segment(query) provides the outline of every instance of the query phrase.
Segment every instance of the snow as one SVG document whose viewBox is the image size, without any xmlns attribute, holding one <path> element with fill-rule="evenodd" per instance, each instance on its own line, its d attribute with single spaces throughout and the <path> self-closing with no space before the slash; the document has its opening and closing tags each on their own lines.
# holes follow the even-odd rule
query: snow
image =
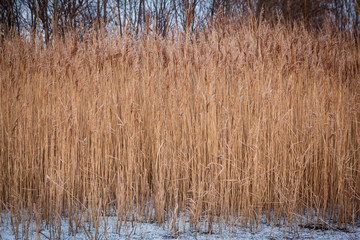
<svg viewBox="0 0 360 240">
<path fill-rule="evenodd" d="M 215 224 L 212 235 L 207 233 L 205 224 L 199 229 L 203 229 L 198 232 L 191 229 L 189 223 L 186 221 L 178 224 L 180 232 L 175 239 L 195 239 L 199 240 L 206 239 L 212 240 L 219 239 L 335 239 L 339 240 L 356 239 L 360 239 L 360 221 L 352 228 L 348 231 L 335 229 L 325 230 L 315 229 L 309 226 L 305 227 L 299 227 L 294 230 L 288 230 L 283 226 L 271 226 L 262 221 L 257 230 L 244 229 L 239 226 L 235 227 L 225 226 L 220 227 Z M 122 224 L 120 233 L 116 231 L 117 217 L 106 217 L 100 224 L 99 231 L 95 234 L 95 228 L 90 228 L 86 224 L 81 227 L 77 233 L 72 235 L 69 231 L 69 223 L 66 218 L 61 220 L 61 234 L 60 239 L 107 239 L 111 240 L 116 239 L 144 239 L 155 240 L 174 239 L 172 229 L 168 224 L 161 226 L 151 222 L 127 222 L 127 224 Z M 10 223 L 10 216 L 3 213 L 0 222 L 0 240 L 9 240 L 16 239 L 15 235 Z M 40 233 L 40 239 L 50 239 L 54 238 L 49 228 L 42 226 Z M 29 239 L 36 239 L 36 225 L 32 220 L 29 230 Z M 26 235 L 22 235 L 22 226 L 20 223 L 18 239 L 24 239 Z"/>
</svg>

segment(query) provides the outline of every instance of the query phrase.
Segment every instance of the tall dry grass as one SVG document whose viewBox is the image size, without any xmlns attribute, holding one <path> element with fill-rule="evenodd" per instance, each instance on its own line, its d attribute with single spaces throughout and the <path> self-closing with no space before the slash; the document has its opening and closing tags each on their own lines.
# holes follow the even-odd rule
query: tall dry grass
<svg viewBox="0 0 360 240">
<path fill-rule="evenodd" d="M 43 46 L 41 38 L 15 37 L 2 43 L 0 53 L 0 190 L 1 210 L 10 213 L 13 231 L 27 233 L 30 222 L 35 221 L 40 229 L 42 224 L 52 227 L 52 238 L 59 238 L 61 231 L 60 218 L 68 216 L 72 232 L 85 227 L 83 222 L 88 222 L 97 229 L 100 219 L 110 215 L 117 215 L 119 232 L 124 221 L 155 221 L 160 224 L 169 224 L 175 235 L 187 220 L 195 230 L 205 223 L 210 233 L 215 225 L 257 227 L 263 215 L 272 226 L 281 222 L 296 230 L 299 225 L 315 224 L 325 227 L 350 227 L 360 216 L 360 49 L 353 37 L 328 28 L 316 33 L 299 26 L 290 29 L 280 24 L 272 27 L 263 24 L 233 24 L 226 28 L 216 27 L 203 30 L 192 36 L 175 30 L 165 39 L 150 34 L 138 38 L 129 32 L 123 36 L 112 34 L 98 36 L 94 31 L 85 33 L 82 40 L 68 34 L 64 41 L 56 38 L 51 46 Z"/>
</svg>

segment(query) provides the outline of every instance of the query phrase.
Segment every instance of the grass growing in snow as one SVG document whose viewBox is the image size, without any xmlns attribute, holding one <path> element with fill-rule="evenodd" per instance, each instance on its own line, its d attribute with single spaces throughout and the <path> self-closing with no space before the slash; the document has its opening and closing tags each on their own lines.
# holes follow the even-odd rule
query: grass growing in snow
<svg viewBox="0 0 360 240">
<path fill-rule="evenodd" d="M 44 47 L 38 38 L 13 37 L 0 44 L 0 209 L 10 214 L 12 228 L 28 232 L 27 219 L 50 226 L 57 232 L 61 232 L 61 219 L 64 215 L 69 220 L 70 232 L 86 223 L 97 229 L 109 210 L 113 210 L 118 222 L 150 219 L 160 224 L 169 221 L 175 234 L 181 226 L 180 214 L 186 214 L 190 229 L 199 229 L 205 220 L 208 233 L 213 231 L 215 225 L 231 224 L 233 216 L 239 216 L 238 224 L 251 229 L 258 226 L 263 215 L 272 225 L 283 220 L 286 227 L 310 224 L 348 228 L 353 226 L 359 217 L 360 205 L 360 108 L 359 81 L 360 49 L 353 37 L 328 28 L 316 33 L 299 26 L 289 28 L 281 24 L 271 27 L 266 24 L 240 23 L 204 29 L 192 36 L 175 30 L 165 38 L 153 35 L 137 37 L 130 32 L 122 36 L 111 34 L 98 35 L 95 31 L 86 32 L 81 39 L 68 34 L 64 41 L 56 38 L 52 45 Z"/>
</svg>

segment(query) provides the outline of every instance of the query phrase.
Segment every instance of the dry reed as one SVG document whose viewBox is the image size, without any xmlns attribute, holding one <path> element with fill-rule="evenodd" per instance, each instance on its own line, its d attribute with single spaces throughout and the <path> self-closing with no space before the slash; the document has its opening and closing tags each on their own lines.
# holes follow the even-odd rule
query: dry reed
<svg viewBox="0 0 360 240">
<path fill-rule="evenodd" d="M 299 225 L 313 224 L 325 227 L 349 227 L 359 218 L 360 204 L 360 71 L 360 49 L 353 37 L 328 28 L 316 33 L 299 26 L 288 28 L 280 24 L 272 27 L 264 23 L 256 24 L 232 24 L 226 28 L 216 27 L 202 30 L 193 36 L 174 30 L 166 39 L 153 35 L 135 36 L 130 32 L 120 37 L 117 33 L 97 35 L 95 31 L 85 32 L 81 39 L 69 33 L 64 40 L 54 39 L 52 45 L 44 47 L 40 37 L 14 37 L 3 42 L 0 47 L 0 210 L 10 213 L 14 232 L 27 232 L 29 222 L 36 221 L 38 235 L 43 224 L 52 226 L 52 238 L 59 238 L 61 231 L 60 219 L 68 216 L 71 233 L 84 227 L 84 222 L 88 222 L 97 229 L 102 218 L 111 215 L 117 215 L 119 232 L 124 221 L 142 221 L 153 220 L 160 224 L 169 223 L 176 236 L 185 220 L 197 231 L 204 223 L 212 232 L 214 225 L 229 224 L 255 228 L 263 215 L 272 226 L 281 222 L 294 229 Z"/>
</svg>

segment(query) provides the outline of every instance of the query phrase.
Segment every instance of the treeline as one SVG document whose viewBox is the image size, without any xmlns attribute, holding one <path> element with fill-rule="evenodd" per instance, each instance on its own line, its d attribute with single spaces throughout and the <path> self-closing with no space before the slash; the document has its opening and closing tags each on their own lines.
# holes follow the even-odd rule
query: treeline
<svg viewBox="0 0 360 240">
<path fill-rule="evenodd" d="M 321 28 L 325 21 L 331 20 L 333 26 L 337 26 L 341 30 L 350 30 L 357 34 L 360 29 L 360 0 L 101 0 L 1 0 L 0 5 L 0 24 L 2 37 L 14 32 L 20 33 L 24 31 L 32 32 L 41 31 L 46 42 L 50 42 L 54 34 L 64 35 L 70 29 L 74 29 L 80 26 L 90 28 L 101 25 L 114 27 L 119 30 L 121 34 L 128 28 L 137 33 L 146 32 L 155 30 L 159 34 L 165 36 L 170 28 L 176 26 L 188 31 L 192 31 L 217 21 L 239 20 L 239 18 L 257 17 L 257 19 L 283 21 L 292 23 L 302 21 L 308 26 Z"/>
</svg>

